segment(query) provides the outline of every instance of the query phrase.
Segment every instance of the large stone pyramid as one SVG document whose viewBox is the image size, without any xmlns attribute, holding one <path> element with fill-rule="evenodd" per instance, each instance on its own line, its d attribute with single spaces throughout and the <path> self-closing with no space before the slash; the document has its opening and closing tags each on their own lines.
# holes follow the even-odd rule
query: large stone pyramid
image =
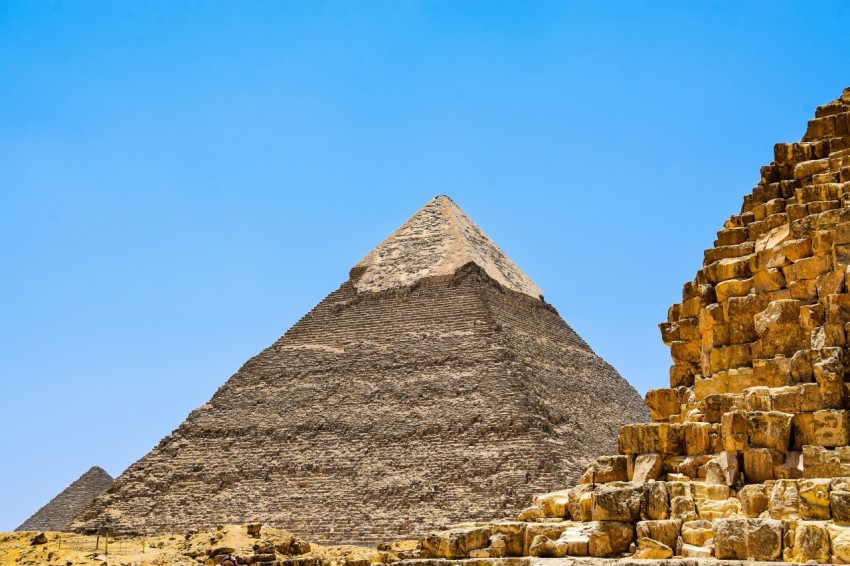
<svg viewBox="0 0 850 566">
<path fill-rule="evenodd" d="M 841 98 L 818 108 L 801 143 L 775 145 L 775 162 L 761 169 L 760 183 L 718 233 L 714 248 L 705 251 L 704 266 L 684 287 L 682 302 L 671 307 L 661 331 L 673 357 L 669 388 L 649 391 L 645 398 L 654 422 L 625 425 L 618 435 L 618 455 L 602 457 L 588 467 L 576 487 L 538 496 L 516 522 L 468 524 L 423 540 L 423 554 L 434 557 L 565 556 L 617 557 L 625 554 L 654 559 L 681 557 L 850 564 L 850 285 L 850 92 L 847 88 Z"/>
<path fill-rule="evenodd" d="M 78 514 L 101 493 L 111 485 L 113 478 L 100 467 L 95 466 L 91 468 L 45 505 L 15 530 L 18 531 L 62 531 L 67 529 L 74 517 Z"/>
<path fill-rule="evenodd" d="M 537 286 L 446 196 L 433 199 L 350 271 L 350 279 L 301 319 L 281 339 L 249 361 L 174 432 L 121 475 L 74 523 L 74 528 L 93 529 L 105 520 L 113 531 L 172 530 L 230 522 L 260 522 L 288 529 L 318 542 L 375 542 L 467 518 L 482 518 L 515 513 L 532 493 L 550 489 L 578 476 L 589 458 L 612 449 L 617 428 L 627 422 L 649 418 L 638 394 L 573 331 L 543 299 Z"/>
</svg>

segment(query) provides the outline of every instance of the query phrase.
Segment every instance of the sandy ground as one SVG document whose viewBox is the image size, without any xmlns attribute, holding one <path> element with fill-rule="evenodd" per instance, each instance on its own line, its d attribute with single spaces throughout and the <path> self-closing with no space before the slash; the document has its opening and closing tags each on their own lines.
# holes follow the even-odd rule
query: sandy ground
<svg viewBox="0 0 850 566">
<path fill-rule="evenodd" d="M 391 563 L 404 556 L 416 547 L 416 541 L 406 541 L 395 543 L 386 550 L 352 546 L 340 546 L 328 547 L 310 544 L 286 531 L 263 527 L 257 537 L 249 536 L 247 526 L 225 525 L 209 531 L 107 540 L 95 537 L 52 532 L 43 533 L 48 541 L 39 545 L 32 540 L 40 533 L 28 532 L 0 533 L 0 566 L 39 565 L 74 566 L 80 565 L 103 566 L 218 566 L 222 554 L 231 553 L 240 559 L 240 564 L 261 561 L 307 559 L 320 559 L 323 566 L 368 566 L 372 563 Z M 319 560 L 314 564 L 307 564 L 302 566 L 318 566 Z"/>
</svg>

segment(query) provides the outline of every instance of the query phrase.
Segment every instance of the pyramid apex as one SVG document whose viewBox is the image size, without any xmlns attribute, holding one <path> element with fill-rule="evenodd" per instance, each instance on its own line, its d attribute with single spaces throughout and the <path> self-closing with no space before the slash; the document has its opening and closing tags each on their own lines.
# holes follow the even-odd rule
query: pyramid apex
<svg viewBox="0 0 850 566">
<path fill-rule="evenodd" d="M 448 195 L 437 195 L 359 262 L 352 270 L 352 274 L 357 274 L 355 285 L 358 291 L 378 291 L 410 285 L 423 278 L 451 274 L 464 265 L 471 262 L 482 268 L 492 278 L 507 288 L 538 298 L 542 297 L 542 292 L 461 209 Z"/>
<path fill-rule="evenodd" d="M 86 472 L 81 477 L 92 475 L 106 476 L 112 479 L 111 475 L 102 468 L 97 465 L 93 466 Z"/>
</svg>

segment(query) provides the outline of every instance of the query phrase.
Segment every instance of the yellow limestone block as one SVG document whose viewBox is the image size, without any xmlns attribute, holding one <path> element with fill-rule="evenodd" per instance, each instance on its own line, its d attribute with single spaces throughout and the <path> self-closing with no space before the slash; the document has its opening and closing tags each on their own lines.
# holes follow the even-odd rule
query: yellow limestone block
<svg viewBox="0 0 850 566">
<path fill-rule="evenodd" d="M 774 485 L 770 495 L 769 511 L 772 519 L 800 519 L 800 503 L 798 487 L 796 480 L 777 480 Z"/>
<path fill-rule="evenodd" d="M 766 561 L 773 561 L 779 559 L 781 555 L 783 532 L 782 521 L 769 519 L 720 519 L 714 522 L 715 542 L 715 556 L 720 559 L 732 559 Z"/>
<path fill-rule="evenodd" d="M 830 507 L 830 486 L 831 480 L 826 478 L 820 478 L 818 479 L 802 479 L 798 481 L 800 501 L 800 514 L 802 519 L 817 520 L 827 520 L 831 518 Z"/>
<path fill-rule="evenodd" d="M 597 557 L 614 557 L 626 552 L 635 539 L 634 527 L 631 523 L 612 521 L 595 522 L 590 530 L 588 548 L 590 556 Z"/>
<path fill-rule="evenodd" d="M 818 563 L 830 563 L 830 546 L 829 533 L 826 522 L 801 521 L 796 523 L 794 530 L 789 530 L 789 538 L 793 538 L 792 546 L 786 545 L 784 556 L 785 561 L 804 563 L 812 560 Z"/>
<path fill-rule="evenodd" d="M 850 526 L 829 523 L 827 527 L 829 535 L 832 554 L 843 563 L 850 563 Z"/>
<path fill-rule="evenodd" d="M 673 549 L 675 548 L 679 534 L 681 522 L 677 520 L 652 520 L 650 521 L 642 521 L 638 523 L 636 529 L 639 545 L 641 539 L 651 539 L 659 542 Z"/>
<path fill-rule="evenodd" d="M 705 520 L 698 520 L 684 523 L 681 528 L 681 535 L 684 543 L 695 546 L 703 546 L 709 541 L 713 539 L 714 535 L 711 521 Z"/>
<path fill-rule="evenodd" d="M 533 503 L 542 510 L 545 517 L 552 517 L 563 518 L 569 514 L 569 496 L 570 490 L 561 490 L 554 492 L 538 495 L 533 498 Z"/>
<path fill-rule="evenodd" d="M 819 446 L 830 447 L 844 446 L 850 443 L 850 420 L 848 412 L 844 410 L 828 410 L 817 411 L 813 412 L 812 434 L 811 444 Z"/>
<path fill-rule="evenodd" d="M 672 548 L 665 544 L 650 538 L 638 539 L 638 547 L 633 557 L 636 559 L 656 559 L 654 560 L 672 558 L 673 554 L 674 554 Z"/>
<path fill-rule="evenodd" d="M 738 492 L 738 497 L 741 502 L 743 516 L 750 518 L 758 518 L 762 512 L 768 509 L 770 500 L 770 491 L 765 484 L 750 484 L 742 487 Z"/>
</svg>

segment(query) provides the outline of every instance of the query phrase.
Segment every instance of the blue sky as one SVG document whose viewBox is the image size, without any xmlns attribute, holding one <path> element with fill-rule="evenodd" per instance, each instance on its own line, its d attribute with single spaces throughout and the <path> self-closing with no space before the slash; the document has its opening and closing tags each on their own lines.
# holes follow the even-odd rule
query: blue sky
<svg viewBox="0 0 850 566">
<path fill-rule="evenodd" d="M 247 360 L 281 335 L 298 318 L 346 279 L 348 269 L 435 194 L 449 194 L 542 289 L 564 318 L 641 392 L 666 385 L 669 356 L 656 327 L 700 265 L 703 250 L 758 180 L 759 167 L 771 161 L 774 142 L 799 140 L 816 106 L 837 98 L 850 82 L 850 18 L 842 2 L 96 2 L 0 2 L 0 394 L 5 423 L 0 434 L 0 531 L 11 530 L 93 464 L 116 475 L 155 445 Z"/>
</svg>

